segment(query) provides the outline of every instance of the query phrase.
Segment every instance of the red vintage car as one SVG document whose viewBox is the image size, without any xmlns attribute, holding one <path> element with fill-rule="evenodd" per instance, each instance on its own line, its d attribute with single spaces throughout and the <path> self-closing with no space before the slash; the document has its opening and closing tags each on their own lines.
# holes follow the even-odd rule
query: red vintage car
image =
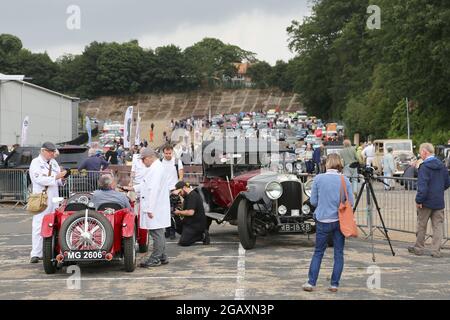
<svg viewBox="0 0 450 320">
<path fill-rule="evenodd" d="M 64 266 L 87 262 L 123 260 L 126 272 L 133 272 L 136 266 L 136 249 L 139 248 L 139 252 L 143 253 L 148 251 L 148 231 L 139 228 L 139 217 L 135 215 L 134 211 L 129 209 L 123 209 L 120 205 L 113 203 L 102 204 L 97 211 L 93 209 L 90 193 L 76 193 L 62 203 L 54 213 L 45 216 L 43 220 L 41 234 L 43 238 L 43 264 L 46 274 L 52 274 Z M 63 198 L 56 198 L 54 202 L 60 202 Z"/>
<path fill-rule="evenodd" d="M 276 150 L 275 155 L 268 152 L 253 152 L 249 152 L 248 140 L 242 151 L 232 151 L 240 143 L 235 138 L 235 145 L 231 142 L 231 151 L 229 142 L 218 141 L 206 142 L 203 147 L 203 169 L 204 181 L 198 189 L 204 201 L 209 222 L 215 221 L 219 223 L 226 222 L 238 226 L 238 231 L 240 242 L 245 249 L 252 249 L 255 245 L 257 236 L 264 236 L 271 233 L 292 233 L 311 234 L 315 232 L 314 209 L 309 202 L 308 190 L 312 180 L 304 184 L 300 176 L 302 167 L 297 161 L 295 154 L 292 150 Z M 273 156 L 279 157 L 277 161 L 272 162 Z M 275 168 L 269 168 L 275 163 Z"/>
</svg>

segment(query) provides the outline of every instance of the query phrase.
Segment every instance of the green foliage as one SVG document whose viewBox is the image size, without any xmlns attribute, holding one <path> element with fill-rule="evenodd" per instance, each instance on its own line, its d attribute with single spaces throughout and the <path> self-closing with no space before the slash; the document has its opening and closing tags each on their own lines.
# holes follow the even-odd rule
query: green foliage
<svg viewBox="0 0 450 320">
<path fill-rule="evenodd" d="M 334 1 L 330 0 L 315 0 L 311 16 L 301 22 L 295 21 L 288 28 L 291 49 L 299 55 L 289 63 L 297 65 L 290 68 L 297 70 L 297 76 L 294 81 L 294 90 L 300 94 L 308 111 L 326 119 L 343 119 L 351 134 L 358 132 L 364 137 L 381 138 L 406 137 L 406 96 L 417 106 L 411 113 L 411 132 L 416 144 L 427 140 L 433 143 L 444 143 L 450 138 L 450 107 L 450 2 L 442 0 L 435 1 L 427 0 L 380 0 L 375 3 L 365 0 Z M 365 26 L 369 16 L 366 11 L 369 4 L 377 4 L 381 9 L 381 30 L 370 30 Z"/>
<path fill-rule="evenodd" d="M 31 82 L 56 90 L 84 98 L 94 98 L 101 95 L 130 94 L 149 92 L 159 92 L 186 91 L 208 86 L 212 83 L 216 86 L 223 86 L 227 78 L 234 77 L 237 73 L 236 63 L 240 63 L 244 61 L 255 62 L 255 54 L 230 44 L 225 44 L 218 39 L 206 38 L 183 51 L 178 47 L 171 45 L 160 47 L 154 50 L 141 48 L 136 40 L 123 43 L 106 43 L 92 42 L 86 47 L 81 55 L 66 55 L 59 58 L 54 62 L 45 54 L 34 54 L 23 48 L 20 39 L 12 35 L 2 34 L 0 38 L 0 72 L 8 74 L 24 74 L 28 77 L 32 77 Z"/>
</svg>

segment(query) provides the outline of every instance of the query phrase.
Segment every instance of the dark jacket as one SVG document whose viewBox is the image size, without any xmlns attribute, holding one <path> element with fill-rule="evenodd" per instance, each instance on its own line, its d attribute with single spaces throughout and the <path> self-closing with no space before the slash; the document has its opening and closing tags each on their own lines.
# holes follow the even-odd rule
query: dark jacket
<svg viewBox="0 0 450 320">
<path fill-rule="evenodd" d="M 450 179 L 449 174 L 443 163 L 436 158 L 433 157 L 422 164 L 419 169 L 417 188 L 416 203 L 421 204 L 428 209 L 439 210 L 445 208 L 444 194 L 445 190 L 449 188 L 450 184 Z"/>
<path fill-rule="evenodd" d="M 109 165 L 109 164 L 103 157 L 99 157 L 94 155 L 86 159 L 82 162 L 78 168 L 78 170 L 96 171 L 100 171 L 102 169 L 106 169 Z"/>
<path fill-rule="evenodd" d="M 316 148 L 313 153 L 313 160 L 316 164 L 320 165 L 321 163 L 321 148 L 319 147 L 320 148 Z"/>
</svg>

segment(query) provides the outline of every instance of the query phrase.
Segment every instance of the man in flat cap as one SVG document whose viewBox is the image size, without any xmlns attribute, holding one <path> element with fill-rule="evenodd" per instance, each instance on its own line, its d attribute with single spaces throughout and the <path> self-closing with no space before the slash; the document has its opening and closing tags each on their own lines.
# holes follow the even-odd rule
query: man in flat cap
<svg viewBox="0 0 450 320">
<path fill-rule="evenodd" d="M 41 146 L 41 151 L 39 156 L 32 160 L 30 165 L 29 172 L 32 184 L 32 194 L 39 194 L 46 190 L 48 198 L 47 201 L 47 208 L 43 211 L 34 215 L 32 222 L 32 240 L 31 263 L 38 263 L 39 259 L 42 259 L 43 251 L 43 239 L 41 235 L 41 227 L 44 216 L 54 211 L 56 205 L 52 201 L 53 198 L 59 196 L 58 190 L 58 186 L 63 185 L 64 181 L 63 181 L 67 171 L 62 171 L 55 159 L 56 147 L 52 142 L 46 142 Z"/>
<path fill-rule="evenodd" d="M 166 245 L 165 234 L 165 229 L 171 225 L 170 206 L 170 202 L 167 170 L 165 170 L 157 154 L 153 149 L 147 148 L 143 148 L 140 152 L 140 156 L 141 160 L 148 169 L 145 173 L 141 183 L 132 187 L 123 187 L 124 190 L 130 191 L 134 191 L 140 194 L 140 227 L 148 230 L 153 240 L 153 253 L 144 261 L 139 265 L 144 268 L 151 267 L 155 267 L 169 263 L 165 250 Z"/>
</svg>

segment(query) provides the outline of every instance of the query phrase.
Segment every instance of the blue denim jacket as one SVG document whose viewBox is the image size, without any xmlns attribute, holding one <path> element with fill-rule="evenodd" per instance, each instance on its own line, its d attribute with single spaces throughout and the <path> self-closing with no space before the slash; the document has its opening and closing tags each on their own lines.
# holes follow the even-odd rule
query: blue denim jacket
<svg viewBox="0 0 450 320">
<path fill-rule="evenodd" d="M 340 202 L 340 197 L 341 179 L 342 175 L 335 170 L 328 170 L 327 173 L 318 175 L 314 179 L 310 201 L 312 205 L 316 207 L 315 214 L 315 219 L 322 222 L 328 220 L 338 220 L 338 210 Z M 350 202 L 353 206 L 354 202 L 352 189 L 349 181 L 347 177 L 344 177 Z M 345 200 L 345 196 L 343 196 L 343 201 Z"/>
</svg>

